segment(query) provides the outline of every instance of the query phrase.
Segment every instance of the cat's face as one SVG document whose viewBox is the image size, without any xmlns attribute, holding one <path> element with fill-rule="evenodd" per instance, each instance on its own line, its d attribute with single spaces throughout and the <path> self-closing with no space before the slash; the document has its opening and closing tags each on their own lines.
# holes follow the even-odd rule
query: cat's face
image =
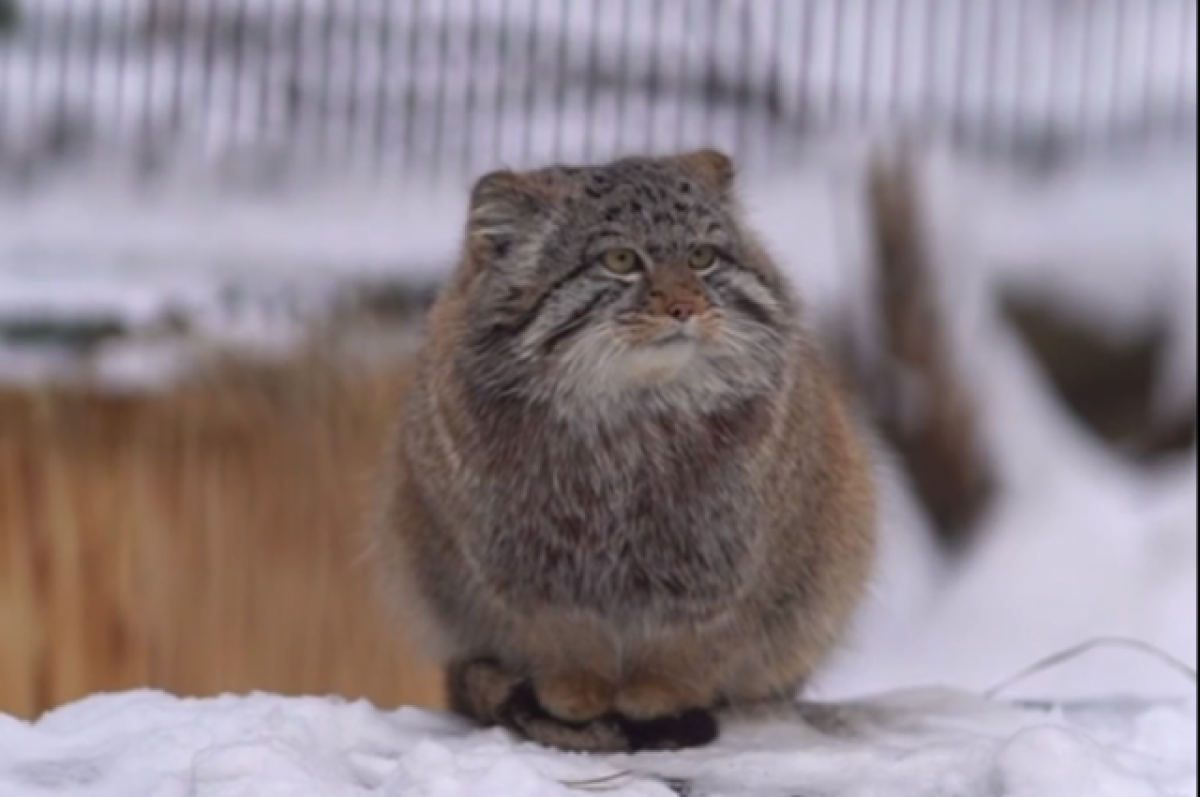
<svg viewBox="0 0 1200 797">
<path fill-rule="evenodd" d="M 764 391 L 778 384 L 786 338 L 796 312 L 785 284 L 741 227 L 731 193 L 732 170 L 727 159 L 717 153 L 704 152 L 670 158 L 629 159 L 604 166 L 550 169 L 521 174 L 506 173 L 482 178 L 473 195 L 470 234 L 478 269 L 471 300 L 475 345 L 509 363 L 509 380 L 526 379 L 525 390 L 552 395 L 585 395 L 597 400 L 623 400 L 633 397 L 694 401 Z"/>
</svg>

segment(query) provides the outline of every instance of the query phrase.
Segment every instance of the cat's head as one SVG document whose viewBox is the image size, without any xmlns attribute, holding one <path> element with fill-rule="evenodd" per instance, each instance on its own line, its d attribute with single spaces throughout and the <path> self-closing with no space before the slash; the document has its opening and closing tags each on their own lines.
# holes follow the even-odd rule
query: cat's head
<svg viewBox="0 0 1200 797">
<path fill-rule="evenodd" d="M 790 333 L 798 319 L 789 286 L 741 221 L 731 160 L 717 151 L 703 150 L 674 156 L 627 158 L 602 166 L 548 168 L 526 172 L 498 171 L 480 178 L 472 190 L 464 265 L 467 309 L 464 358 L 478 387 L 549 398 L 605 404 L 639 401 L 711 403 L 777 390 L 783 377 Z"/>
</svg>

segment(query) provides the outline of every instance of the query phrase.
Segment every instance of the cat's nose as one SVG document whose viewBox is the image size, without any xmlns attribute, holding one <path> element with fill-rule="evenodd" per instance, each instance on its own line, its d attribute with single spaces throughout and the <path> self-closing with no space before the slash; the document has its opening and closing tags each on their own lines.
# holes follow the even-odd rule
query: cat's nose
<svg viewBox="0 0 1200 797">
<path fill-rule="evenodd" d="M 687 298 L 678 298 L 668 302 L 666 309 L 666 314 L 677 321 L 684 322 L 696 315 L 699 309 L 695 301 Z"/>
<path fill-rule="evenodd" d="M 650 297 L 656 311 L 679 322 L 685 322 L 700 313 L 703 309 L 700 303 L 700 298 L 688 292 L 657 289 L 651 290 Z"/>
</svg>

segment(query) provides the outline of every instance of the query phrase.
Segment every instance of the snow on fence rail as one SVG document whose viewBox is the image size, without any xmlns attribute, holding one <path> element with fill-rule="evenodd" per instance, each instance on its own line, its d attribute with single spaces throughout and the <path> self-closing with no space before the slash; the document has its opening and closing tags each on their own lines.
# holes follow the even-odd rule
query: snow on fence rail
<svg viewBox="0 0 1200 797">
<path fill-rule="evenodd" d="M 896 130 L 970 149 L 1042 162 L 1084 149 L 1137 145 L 1156 138 L 1195 139 L 1197 7 L 1187 0 L 596 0 L 2 0 L 18 9 L 16 29 L 0 36 L 0 170 L 26 180 L 47 168 L 82 161 L 120 163 L 131 175 L 156 176 L 181 159 L 198 158 L 212 174 L 234 173 L 268 183 L 315 167 L 370 176 L 462 176 L 493 166 L 715 144 L 734 150 L 751 170 L 764 167 L 817 134 L 856 135 Z"/>
</svg>

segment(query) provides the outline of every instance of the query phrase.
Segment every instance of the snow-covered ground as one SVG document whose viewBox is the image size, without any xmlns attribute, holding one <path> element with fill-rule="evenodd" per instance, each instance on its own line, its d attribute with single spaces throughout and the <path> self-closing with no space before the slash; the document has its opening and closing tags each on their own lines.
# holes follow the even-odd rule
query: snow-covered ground
<svg viewBox="0 0 1200 797">
<path fill-rule="evenodd" d="M 0 717 L 0 792 L 7 797 L 367 797 L 565 797 L 596 792 L 621 797 L 926 797 L 1194 797 L 1196 793 L 1196 702 L 1082 704 L 1052 709 L 1013 706 L 944 690 L 916 690 L 856 703 L 812 706 L 800 719 L 736 724 L 712 747 L 679 753 L 630 756 L 563 755 L 515 740 L 503 731 L 477 731 L 452 716 L 411 709 L 383 712 L 369 705 L 325 699 L 254 696 L 185 701 L 153 691 L 100 696 L 54 711 L 32 725 Z"/>
</svg>

